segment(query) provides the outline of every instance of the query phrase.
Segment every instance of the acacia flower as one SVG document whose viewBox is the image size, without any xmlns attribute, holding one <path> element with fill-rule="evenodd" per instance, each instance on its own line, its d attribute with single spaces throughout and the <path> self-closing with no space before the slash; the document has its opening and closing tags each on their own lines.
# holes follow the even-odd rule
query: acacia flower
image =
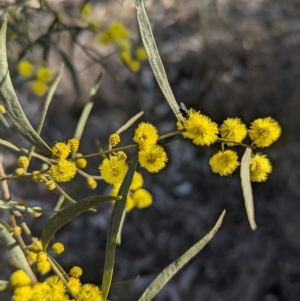
<svg viewBox="0 0 300 301">
<path fill-rule="evenodd" d="M 27 168 L 29 165 L 29 161 L 27 157 L 25 156 L 20 156 L 18 159 L 18 166 L 22 168 Z"/>
<path fill-rule="evenodd" d="M 124 162 L 127 158 L 127 156 L 125 152 L 123 151 L 118 151 L 116 154 L 116 155 L 119 159 L 120 160 L 124 160 Z"/>
<path fill-rule="evenodd" d="M 135 190 L 136 190 L 142 187 L 143 185 L 143 178 L 141 174 L 135 171 L 132 181 L 131 185 L 130 186 L 130 190 L 134 191 Z"/>
<path fill-rule="evenodd" d="M 88 300 L 99 301 L 103 301 L 102 293 L 99 288 L 95 285 L 91 284 L 85 284 L 83 285 L 82 285 L 77 295 L 76 296 L 76 301 L 84 301 Z"/>
<path fill-rule="evenodd" d="M 87 165 L 87 161 L 84 157 L 83 159 L 83 155 L 81 153 L 77 153 L 76 156 L 76 165 L 78 168 L 82 168 L 81 169 L 86 167 Z"/>
<path fill-rule="evenodd" d="M 87 177 L 86 180 L 87 186 L 92 190 L 96 189 L 97 185 L 97 184 L 96 180 L 92 177 Z"/>
<path fill-rule="evenodd" d="M 53 77 L 53 73 L 49 68 L 45 67 L 42 67 L 38 69 L 36 75 L 38 80 L 39 80 L 45 83 L 49 83 L 51 82 Z"/>
<path fill-rule="evenodd" d="M 54 181 L 59 182 L 66 182 L 70 181 L 75 177 L 77 170 L 76 166 L 74 162 L 63 159 L 61 159 L 55 164 L 51 166 L 50 170 L 50 174 Z"/>
<path fill-rule="evenodd" d="M 115 146 L 121 141 L 120 136 L 119 134 L 113 133 L 115 134 L 111 134 L 109 138 L 109 141 L 110 145 L 114 147 Z"/>
<path fill-rule="evenodd" d="M 58 142 L 53 146 L 52 151 L 52 155 L 60 159 L 66 159 L 69 155 L 71 151 L 69 144 L 66 144 L 62 142 Z"/>
<path fill-rule="evenodd" d="M 113 156 L 108 159 L 104 159 L 99 168 L 100 173 L 103 178 L 103 180 L 110 184 L 117 184 L 122 182 L 128 169 L 128 166 L 124 160 L 120 160 L 117 156 Z"/>
<path fill-rule="evenodd" d="M 116 21 L 112 23 L 111 24 L 108 29 L 108 31 L 111 37 L 114 42 L 119 41 L 117 40 L 128 39 L 129 37 L 129 33 L 128 29 L 120 22 Z"/>
<path fill-rule="evenodd" d="M 257 153 L 251 158 L 250 165 L 250 180 L 253 182 L 263 182 L 267 180 L 268 174 L 270 174 L 272 170 L 272 166 L 270 161 L 265 154 Z"/>
<path fill-rule="evenodd" d="M 79 147 L 79 140 L 76 138 L 72 138 L 68 140 L 67 144 L 69 147 L 71 152 L 77 151 Z"/>
<path fill-rule="evenodd" d="M 188 117 L 185 122 L 185 130 L 181 133 L 184 138 L 192 139 L 194 144 L 202 146 L 206 145 L 208 146 L 213 143 L 217 140 L 218 128 L 217 124 L 213 122 L 210 118 L 198 112 L 193 109 L 188 109 Z M 177 126 L 179 130 L 183 130 L 183 125 L 177 121 Z"/>
<path fill-rule="evenodd" d="M 239 165 L 237 153 L 234 151 L 230 150 L 226 150 L 224 151 L 220 151 L 214 155 L 213 155 L 209 161 L 209 164 L 213 172 L 216 173 L 220 174 L 222 176 L 227 176 L 232 174 Z"/>
<path fill-rule="evenodd" d="M 166 163 L 168 160 L 167 155 L 165 151 L 162 146 L 156 145 L 150 145 L 145 148 L 140 150 L 138 153 L 138 160 L 141 166 L 150 172 L 153 173 L 160 171 L 161 169 L 165 167 Z"/>
<path fill-rule="evenodd" d="M 140 209 L 142 209 L 148 207 L 152 204 L 152 195 L 145 189 L 142 188 L 137 190 L 132 194 L 132 198 L 134 202 L 136 207 Z"/>
<path fill-rule="evenodd" d="M 247 129 L 245 125 L 241 122 L 240 118 L 227 118 L 222 124 L 220 127 L 220 132 L 222 139 L 234 142 L 241 143 L 244 138 L 246 137 L 247 133 Z M 234 146 L 234 143 L 226 143 L 230 146 Z"/>
<path fill-rule="evenodd" d="M 47 273 L 51 270 L 51 265 L 49 261 L 48 260 L 47 254 L 44 252 L 40 252 L 39 254 L 38 252 L 36 259 L 37 259 L 36 266 L 37 270 L 43 275 Z"/>
<path fill-rule="evenodd" d="M 73 277 L 69 277 L 68 282 L 68 284 L 74 294 L 77 295 L 80 289 L 81 285 L 80 279 L 78 278 Z"/>
<path fill-rule="evenodd" d="M 44 82 L 40 80 L 34 80 L 31 85 L 32 91 L 38 96 L 42 96 L 46 93 L 48 89 L 48 85 Z"/>
<path fill-rule="evenodd" d="M 31 284 L 31 281 L 28 275 L 22 270 L 18 270 L 14 272 L 13 272 L 10 277 L 10 285 L 13 287 L 23 286 Z"/>
<path fill-rule="evenodd" d="M 52 180 L 48 180 L 50 181 L 46 181 L 45 185 L 47 190 L 49 190 L 50 191 L 55 189 L 56 187 L 56 183 Z"/>
<path fill-rule="evenodd" d="M 21 60 L 23 61 L 20 61 L 17 67 L 18 69 L 19 74 L 23 76 L 24 77 L 28 77 L 32 76 L 34 71 L 34 67 L 30 62 L 26 60 Z"/>
<path fill-rule="evenodd" d="M 71 277 L 78 278 L 82 276 L 83 272 L 82 268 L 78 266 L 73 266 L 70 270 L 69 274 Z"/>
<path fill-rule="evenodd" d="M 86 3 L 82 5 L 80 11 L 82 17 L 85 17 L 89 16 L 92 12 L 92 8 L 90 4 L 88 3 Z"/>
<path fill-rule="evenodd" d="M 66 300 L 63 298 L 66 298 L 65 294 L 66 292 L 66 288 L 62 280 L 56 275 L 47 278 L 42 284 L 43 285 L 42 289 L 43 293 L 43 298 L 40 300 Z"/>
<path fill-rule="evenodd" d="M 158 134 L 157 130 L 155 126 L 149 123 L 141 122 L 143 123 L 140 123 L 135 131 L 134 138 L 133 136 L 133 141 L 137 143 L 141 149 L 142 147 L 153 145 L 156 144 L 158 140 Z"/>
<path fill-rule="evenodd" d="M 58 242 L 57 242 L 53 244 L 52 247 L 52 251 L 56 254 L 62 254 L 60 253 L 64 252 L 64 245 L 62 243 Z"/>
<path fill-rule="evenodd" d="M 253 121 L 248 132 L 251 139 L 253 143 L 259 147 L 263 148 L 269 146 L 278 139 L 282 131 L 280 126 L 278 122 L 274 119 L 270 117 L 265 117 L 267 118 L 259 118 Z"/>
<path fill-rule="evenodd" d="M 142 46 L 140 46 L 136 48 L 135 53 L 135 57 L 140 61 L 148 60 L 147 59 L 147 54 L 145 48 Z"/>
</svg>

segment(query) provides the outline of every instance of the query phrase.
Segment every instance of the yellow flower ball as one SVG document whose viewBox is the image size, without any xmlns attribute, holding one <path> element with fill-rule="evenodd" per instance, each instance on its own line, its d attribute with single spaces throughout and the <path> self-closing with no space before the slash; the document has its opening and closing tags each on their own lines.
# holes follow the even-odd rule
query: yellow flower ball
<svg viewBox="0 0 300 301">
<path fill-rule="evenodd" d="M 139 48 L 138 46 L 135 52 L 135 56 L 137 60 L 138 59 L 140 61 L 148 60 L 147 59 L 147 54 L 145 48 L 143 46 L 139 46 Z"/>
<path fill-rule="evenodd" d="M 240 118 L 228 118 L 221 124 L 220 129 L 221 138 L 225 140 L 234 142 L 241 143 L 244 138 L 246 137 L 247 133 L 247 129 L 245 125 L 241 122 Z M 233 143 L 227 143 L 227 145 L 232 146 L 236 145 Z"/>
<path fill-rule="evenodd" d="M 167 155 L 163 148 L 164 147 L 162 147 L 158 145 L 150 145 L 145 148 L 140 150 L 138 153 L 138 160 L 141 166 L 151 173 L 154 173 L 158 172 L 165 167 L 166 163 L 168 160 Z"/>
<path fill-rule="evenodd" d="M 39 80 L 45 83 L 50 83 L 52 81 L 53 77 L 53 73 L 49 68 L 45 67 L 42 67 L 38 69 L 36 75 L 38 80 Z"/>
<path fill-rule="evenodd" d="M 113 134 L 111 134 L 109 138 L 109 141 L 110 145 L 114 147 L 115 146 L 119 143 L 120 143 L 121 139 L 120 140 L 120 135 L 115 133 Z"/>
<path fill-rule="evenodd" d="M 156 144 L 158 140 L 158 132 L 155 126 L 149 123 L 141 122 L 143 123 L 140 123 L 135 131 L 134 138 L 133 136 L 133 141 L 138 144 L 140 148 Z"/>
<path fill-rule="evenodd" d="M 21 60 L 23 61 L 20 61 L 17 67 L 19 74 L 23 76 L 24 77 L 31 77 L 33 75 L 34 71 L 34 67 L 30 62 L 26 60 Z"/>
<path fill-rule="evenodd" d="M 53 146 L 52 151 L 52 155 L 60 159 L 66 159 L 69 155 L 71 151 L 70 145 L 62 142 L 58 142 Z"/>
<path fill-rule="evenodd" d="M 133 199 L 135 203 L 137 208 L 142 209 L 148 207 L 152 204 L 152 195 L 146 190 L 141 188 L 141 189 L 136 190 L 132 195 L 132 199 Z"/>
<path fill-rule="evenodd" d="M 143 185 L 143 179 L 142 174 L 141 174 L 137 172 L 135 172 L 133 177 L 132 182 L 130 186 L 130 190 L 134 191 L 135 190 L 136 190 L 142 187 Z"/>
<path fill-rule="evenodd" d="M 74 162 L 63 159 L 62 159 L 58 161 L 57 164 L 52 165 L 50 169 L 50 174 L 54 181 L 59 182 L 68 182 L 72 180 L 75 176 L 77 171 L 77 168 Z"/>
<path fill-rule="evenodd" d="M 262 148 L 270 146 L 273 143 L 280 137 L 282 131 L 280 126 L 278 122 L 274 119 L 270 117 L 265 117 L 267 118 L 259 118 L 253 121 L 251 124 L 249 131 L 248 131 L 250 138 L 255 145 Z"/>
<path fill-rule="evenodd" d="M 99 168 L 100 173 L 104 181 L 110 184 L 118 184 L 122 182 L 128 169 L 128 166 L 124 160 L 121 160 L 117 157 L 113 156 L 108 159 L 104 159 Z"/>
<path fill-rule="evenodd" d="M 96 180 L 92 177 L 87 177 L 86 181 L 89 188 L 93 190 L 97 188 L 97 184 Z"/>
<path fill-rule="evenodd" d="M 72 138 L 68 140 L 67 144 L 69 147 L 71 152 L 77 151 L 79 147 L 79 140 L 76 138 Z"/>
<path fill-rule="evenodd" d="M 16 287 L 28 285 L 32 284 L 30 279 L 27 275 L 23 270 L 18 270 L 14 272 L 13 272 L 10 277 L 10 284 L 12 287 Z"/>
<path fill-rule="evenodd" d="M 78 266 L 73 266 L 70 271 L 69 273 L 71 277 L 78 278 L 82 276 L 83 272 L 82 268 Z"/>
<path fill-rule="evenodd" d="M 227 176 L 232 174 L 240 164 L 238 161 L 238 156 L 236 152 L 231 150 L 226 150 L 224 151 L 220 151 L 217 153 L 210 159 L 209 164 L 213 172 L 216 173 L 220 174 L 222 176 Z"/>
<path fill-rule="evenodd" d="M 270 161 L 265 154 L 256 153 L 251 159 L 250 164 L 250 180 L 253 182 L 262 182 L 266 181 L 268 176 L 272 171 L 272 166 Z"/>
<path fill-rule="evenodd" d="M 34 80 L 31 85 L 32 91 L 38 96 L 42 96 L 46 93 L 48 89 L 48 85 L 44 82 L 40 80 Z"/>
<path fill-rule="evenodd" d="M 194 144 L 202 146 L 206 145 L 208 146 L 212 144 L 217 141 L 218 127 L 216 123 L 215 123 L 208 117 L 195 111 L 194 109 L 188 109 L 188 116 L 185 123 L 185 131 L 182 132 L 182 136 L 185 138 L 192 139 Z M 183 125 L 179 125 L 177 122 L 178 129 L 181 130 L 183 129 Z"/>
<path fill-rule="evenodd" d="M 60 253 L 64 252 L 64 245 L 62 243 L 58 242 L 57 242 L 53 244 L 52 247 L 52 251 L 56 254 L 62 254 Z"/>
</svg>

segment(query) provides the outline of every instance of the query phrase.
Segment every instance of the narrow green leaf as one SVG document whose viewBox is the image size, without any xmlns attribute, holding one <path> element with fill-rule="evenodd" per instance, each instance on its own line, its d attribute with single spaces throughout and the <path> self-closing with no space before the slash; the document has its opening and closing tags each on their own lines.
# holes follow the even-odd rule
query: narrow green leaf
<svg viewBox="0 0 300 301">
<path fill-rule="evenodd" d="M 242 158 L 241 165 L 240 173 L 241 179 L 241 185 L 243 193 L 245 206 L 248 219 L 251 229 L 254 230 L 258 227 L 257 226 L 255 222 L 254 211 L 254 206 L 252 188 L 250 180 L 250 162 L 252 153 L 252 149 L 250 148 L 246 148 L 246 150 Z"/>
<path fill-rule="evenodd" d="M 151 28 L 145 8 L 143 0 L 135 0 L 136 11 L 137 13 L 137 18 L 143 43 L 148 56 L 148 59 L 155 77 L 157 81 L 160 88 L 174 113 L 177 119 L 184 125 L 184 120 L 174 96 L 170 86 L 157 48 L 152 32 Z"/>
<path fill-rule="evenodd" d="M 60 49 L 58 49 L 59 52 L 66 65 L 66 66 L 69 70 L 72 78 L 73 85 L 75 89 L 77 95 L 81 94 L 80 93 L 80 85 L 78 79 L 77 73 L 72 62 L 70 61 L 69 57 L 65 52 Z"/>
<path fill-rule="evenodd" d="M 6 109 L 7 113 L 11 120 L 14 125 L 20 134 L 28 141 L 32 144 L 46 153 L 51 155 L 51 149 L 41 138 L 35 131 L 29 122 L 21 107 L 16 95 L 11 81 L 9 72 L 8 68 L 6 48 L 6 33 L 7 21 L 5 18 L 1 25 L 0 36 L 0 101 Z"/>
<path fill-rule="evenodd" d="M 0 291 L 4 291 L 8 289 L 9 287 L 9 281 L 1 280 L 0 281 Z"/>
<path fill-rule="evenodd" d="M 161 272 L 153 281 L 144 292 L 142 296 L 140 297 L 138 301 L 148 301 L 152 300 L 155 296 L 166 284 L 174 275 L 200 251 L 204 248 L 207 243 L 212 239 L 220 227 L 222 223 L 226 211 L 224 210 L 220 216 L 217 222 L 211 231 L 199 241 L 195 244 L 181 256 L 178 258 Z"/>
<path fill-rule="evenodd" d="M 126 175 L 119 190 L 118 195 L 122 196 L 122 200 L 118 202 L 115 202 L 110 221 L 109 226 L 106 245 L 106 253 L 105 260 L 104 271 L 101 288 L 104 300 L 106 300 L 109 292 L 112 280 L 114 266 L 115 256 L 115 252 L 117 239 L 117 235 L 119 230 L 122 217 L 125 206 L 125 204 L 134 173 L 136 169 L 137 165 L 137 154 L 132 161 L 130 165 Z"/>
<path fill-rule="evenodd" d="M 117 200 L 121 198 L 117 196 L 94 196 L 92 197 L 86 198 L 79 201 L 75 204 L 63 209 L 59 212 L 53 216 L 51 218 L 47 223 L 43 229 L 41 236 L 41 240 L 44 250 L 46 250 L 50 241 L 55 233 L 62 227 L 75 218 L 92 207 L 108 201 Z"/>
<path fill-rule="evenodd" d="M 75 131 L 74 136 L 76 138 L 80 141 L 84 128 L 91 111 L 94 104 L 94 96 L 98 90 L 102 81 L 103 76 L 103 72 L 100 72 L 99 76 L 98 77 L 95 82 L 90 91 L 90 97 L 89 101 L 85 105 L 79 120 Z"/>
<path fill-rule="evenodd" d="M 15 239 L 7 229 L 1 223 L 0 226 L 0 240 L 6 247 L 11 256 L 12 260 L 14 261 L 16 265 L 26 273 L 32 282 L 37 282 L 37 280 L 31 268 L 28 263 L 26 258 L 21 248 L 18 244 Z"/>
<path fill-rule="evenodd" d="M 120 134 L 126 130 L 137 120 L 145 113 L 142 111 L 138 113 L 131 118 L 122 126 L 115 132 L 118 134 Z"/>
<path fill-rule="evenodd" d="M 127 286 L 138 280 L 141 277 L 138 275 L 130 279 L 124 281 L 116 282 L 111 284 L 111 288 L 118 288 L 122 287 Z"/>
</svg>

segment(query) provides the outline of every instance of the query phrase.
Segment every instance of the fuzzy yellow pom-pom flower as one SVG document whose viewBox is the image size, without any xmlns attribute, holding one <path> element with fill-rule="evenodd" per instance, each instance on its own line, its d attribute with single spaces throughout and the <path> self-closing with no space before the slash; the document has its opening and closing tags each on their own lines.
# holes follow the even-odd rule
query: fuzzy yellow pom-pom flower
<svg viewBox="0 0 300 301">
<path fill-rule="evenodd" d="M 66 291 L 66 287 L 62 281 L 59 277 L 55 275 L 56 276 L 51 276 L 46 279 L 43 283 L 43 298 L 40 300 L 55 300 L 63 301 L 68 300 L 65 295 Z M 49 295 L 51 298 L 49 299 Z"/>
<path fill-rule="evenodd" d="M 218 128 L 217 124 L 213 122 L 210 118 L 198 112 L 193 109 L 188 109 L 188 117 L 185 122 L 186 130 L 181 134 L 185 138 L 192 139 L 194 144 L 202 146 L 206 145 L 208 146 L 217 141 Z M 183 130 L 183 125 L 179 122 L 177 122 L 177 126 L 179 130 Z"/>
<path fill-rule="evenodd" d="M 127 67 L 133 72 L 137 72 L 141 69 L 140 68 L 141 65 L 139 61 L 135 59 L 131 59 L 127 64 Z"/>
<path fill-rule="evenodd" d="M 45 83 L 50 83 L 52 81 L 53 77 L 53 73 L 49 68 L 45 67 L 42 67 L 38 69 L 36 75 L 38 80 L 43 81 Z"/>
<path fill-rule="evenodd" d="M 31 284 L 31 280 L 30 279 L 27 275 L 23 270 L 18 270 L 14 272 L 13 272 L 11 276 L 10 277 L 10 285 L 13 287 L 23 286 Z"/>
<path fill-rule="evenodd" d="M 52 180 L 48 180 L 50 181 L 47 181 L 45 185 L 46 187 L 46 189 L 50 191 L 55 189 L 56 187 L 56 183 Z"/>
<path fill-rule="evenodd" d="M 278 139 L 281 134 L 282 131 L 280 126 L 278 122 L 274 119 L 270 117 L 265 117 L 267 118 L 259 118 L 253 121 L 251 124 L 249 131 L 248 131 L 250 138 L 255 145 L 262 148 L 270 146 L 270 145 Z"/>
<path fill-rule="evenodd" d="M 100 35 L 99 40 L 99 42 L 102 44 L 107 45 L 112 43 L 113 42 L 111 37 L 109 33 L 110 32 L 105 31 Z"/>
<path fill-rule="evenodd" d="M 81 169 L 86 167 L 87 165 L 87 160 L 81 156 L 84 156 L 80 153 L 77 153 L 76 156 L 76 164 L 78 168 L 82 168 Z"/>
<path fill-rule="evenodd" d="M 26 286 L 18 287 L 14 290 L 14 292 L 13 296 L 11 300 L 16 301 L 31 301 L 32 299 L 33 291 L 31 287 L 32 286 L 27 285 Z"/>
<path fill-rule="evenodd" d="M 57 242 L 53 244 L 52 247 L 52 251 L 56 254 L 62 254 L 60 253 L 64 252 L 64 245 L 62 243 L 58 242 Z"/>
<path fill-rule="evenodd" d="M 44 82 L 40 80 L 34 80 L 31 85 L 32 91 L 38 96 L 42 96 L 46 93 L 48 89 L 48 85 Z"/>
<path fill-rule="evenodd" d="M 41 171 L 36 171 L 38 170 L 32 172 L 32 178 L 34 182 L 38 183 L 42 182 L 44 178 L 43 177 L 41 173 L 39 172 Z"/>
<path fill-rule="evenodd" d="M 20 156 L 18 159 L 18 166 L 22 168 L 27 168 L 29 165 L 29 161 L 27 157 L 25 156 Z"/>
<path fill-rule="evenodd" d="M 133 136 L 133 141 L 137 143 L 142 148 L 148 145 L 155 145 L 158 140 L 158 134 L 157 130 L 155 126 L 149 123 L 141 122 L 143 123 L 140 123 L 135 131 L 134 138 Z"/>
<path fill-rule="evenodd" d="M 141 188 L 141 189 L 136 190 L 132 195 L 132 199 L 133 199 L 137 208 L 142 209 L 148 207 L 152 204 L 152 195 L 146 190 Z"/>
<path fill-rule="evenodd" d="M 222 124 L 220 127 L 220 131 L 221 137 L 225 140 L 231 141 L 234 142 L 241 143 L 244 138 L 246 137 L 247 133 L 247 129 L 245 125 L 241 122 L 240 118 L 227 118 Z M 226 143 L 230 146 L 234 146 L 234 144 L 232 143 Z"/>
<path fill-rule="evenodd" d="M 120 143 L 121 139 L 120 140 L 120 135 L 115 133 L 116 134 L 111 134 L 109 138 L 109 141 L 110 145 L 114 147 L 115 146 L 119 143 Z"/>
<path fill-rule="evenodd" d="M 103 178 L 103 180 L 110 184 L 117 184 L 122 182 L 128 169 L 128 166 L 124 160 L 121 160 L 117 157 L 113 156 L 108 159 L 104 159 L 99 168 L 100 173 Z"/>
<path fill-rule="evenodd" d="M 138 160 L 141 166 L 150 172 L 153 173 L 157 172 L 164 168 L 168 160 L 167 155 L 165 151 L 162 146 L 156 145 L 153 145 L 149 146 L 145 147 L 147 148 L 141 149 L 138 153 Z"/>
<path fill-rule="evenodd" d="M 127 158 L 127 157 L 126 153 L 122 151 L 118 151 L 116 154 L 116 155 L 120 160 L 124 160 L 124 162 Z"/>
<path fill-rule="evenodd" d="M 212 157 L 211 158 L 209 162 L 211 168 L 214 173 L 218 173 L 222 176 L 226 176 L 231 175 L 240 164 L 238 161 L 238 157 L 236 152 L 231 150 L 226 150 L 224 151 L 220 151 L 217 153 Z"/>
<path fill-rule="evenodd" d="M 86 181 L 89 188 L 93 190 L 96 189 L 97 185 L 97 184 L 96 180 L 92 177 L 87 177 Z"/>
<path fill-rule="evenodd" d="M 76 296 L 76 301 L 85 301 L 89 300 L 98 301 L 103 301 L 102 293 L 98 287 L 94 285 L 90 284 L 85 284 L 83 285 L 82 285 L 77 295 Z"/>
<path fill-rule="evenodd" d="M 145 48 L 143 46 L 139 46 L 135 51 L 135 55 L 136 59 L 140 60 L 141 61 L 147 60 L 147 54 Z"/>
<path fill-rule="evenodd" d="M 268 174 L 270 174 L 272 170 L 272 166 L 270 161 L 265 154 L 256 153 L 251 159 L 250 164 L 250 180 L 253 182 L 263 182 L 267 180 Z"/>
<path fill-rule="evenodd" d="M 81 276 L 83 273 L 83 271 L 81 267 L 77 266 L 73 266 L 70 270 L 69 274 L 70 274 L 71 277 L 77 278 L 81 277 Z"/>
<path fill-rule="evenodd" d="M 62 142 L 58 142 L 53 146 L 52 151 L 52 155 L 60 159 L 66 159 L 69 155 L 71 151 L 71 150 L 69 145 Z"/>
<path fill-rule="evenodd" d="M 78 294 L 79 291 L 81 287 L 81 283 L 79 279 L 80 278 L 70 277 L 68 280 L 68 284 L 71 289 L 73 293 Z"/>
<path fill-rule="evenodd" d="M 49 261 L 47 260 L 43 261 L 40 261 L 42 262 L 37 261 L 36 266 L 38 272 L 43 275 L 47 274 L 51 269 L 51 265 Z"/>
<path fill-rule="evenodd" d="M 17 67 L 18 69 L 19 74 L 23 76 L 24 77 L 29 77 L 33 75 L 34 71 L 34 67 L 30 62 L 26 60 L 21 60 L 23 61 L 20 61 Z"/>
<path fill-rule="evenodd" d="M 119 40 L 124 39 L 128 39 L 129 37 L 129 32 L 127 28 L 120 22 L 116 21 L 117 22 L 114 22 L 109 26 L 108 31 L 110 35 L 111 36 L 113 41 L 116 42 Z"/>
<path fill-rule="evenodd" d="M 77 168 L 74 162 L 63 159 L 62 159 L 58 161 L 57 164 L 52 165 L 50 169 L 50 174 L 54 181 L 59 182 L 67 182 L 71 180 L 75 177 L 77 170 Z"/>
<path fill-rule="evenodd" d="M 71 152 L 77 151 L 79 147 L 79 140 L 76 138 L 72 138 L 68 140 L 67 144 L 69 147 Z"/>
<path fill-rule="evenodd" d="M 142 187 L 143 185 L 143 178 L 141 174 L 137 172 L 135 172 L 133 177 L 132 182 L 130 186 L 130 190 L 132 190 L 133 191 L 138 189 Z"/>
<path fill-rule="evenodd" d="M 21 176 L 25 174 L 25 172 L 24 168 L 17 168 L 15 169 L 15 173 L 17 176 Z"/>
</svg>

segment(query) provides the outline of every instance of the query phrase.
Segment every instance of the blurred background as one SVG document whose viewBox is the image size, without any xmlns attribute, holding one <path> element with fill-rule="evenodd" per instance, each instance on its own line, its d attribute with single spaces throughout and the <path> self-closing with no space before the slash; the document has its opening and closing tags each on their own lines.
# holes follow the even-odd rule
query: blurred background
<svg viewBox="0 0 300 301">
<path fill-rule="evenodd" d="M 208 164 L 209 159 L 221 146 L 198 147 L 180 137 L 168 140 L 167 150 L 169 161 L 166 168 L 157 174 L 151 174 L 139 169 L 145 180 L 144 187 L 154 195 L 153 206 L 143 210 L 134 209 L 127 214 L 122 235 L 122 245 L 117 249 L 114 282 L 123 281 L 140 275 L 139 279 L 128 286 L 112 289 L 109 299 L 115 301 L 136 301 L 148 285 L 163 269 L 200 239 L 212 228 L 223 209 L 228 210 L 222 227 L 205 249 L 180 271 L 155 298 L 156 301 L 204 300 L 209 301 L 298 301 L 300 297 L 300 197 L 299 149 L 300 47 L 300 3 L 295 0 L 146 0 L 145 5 L 161 57 L 176 100 L 201 111 L 219 124 L 228 117 L 239 117 L 248 125 L 256 118 L 271 116 L 280 122 L 283 130 L 281 138 L 269 148 L 261 150 L 272 160 L 273 171 L 266 183 L 253 183 L 257 231 L 252 231 L 247 220 L 238 171 L 231 177 L 220 177 L 212 173 Z M 100 71 L 105 73 L 81 142 L 80 152 L 85 154 L 98 151 L 99 143 L 105 147 L 109 136 L 140 110 L 145 112 L 141 120 L 153 123 L 161 135 L 175 130 L 175 118 L 157 85 L 148 62 L 142 63 L 139 72 L 133 72 L 119 61 L 115 50 L 99 43 L 99 33 L 114 21 L 121 21 L 130 31 L 130 39 L 134 48 L 141 44 L 133 0 L 112 1 L 91 1 L 92 11 L 88 17 L 99 24 L 98 30 L 61 31 L 46 39 L 46 34 L 53 21 L 53 14 L 36 8 L 39 4 L 34 1 L 1 1 L 1 16 L 7 16 L 9 24 L 7 45 L 12 80 L 22 106 L 32 124 L 37 125 L 44 99 L 33 94 L 28 83 L 20 78 L 16 65 L 23 58 L 40 61 L 46 58 L 49 67 L 58 71 L 62 61 L 66 64 L 64 73 L 48 112 L 42 136 L 49 145 L 71 138 L 82 110 L 88 99 L 88 94 Z M 80 265 L 84 271 L 82 281 L 100 283 L 103 270 L 107 228 L 112 207 L 108 204 L 98 207 L 98 213 L 86 213 L 74 220 L 58 232 L 55 239 L 65 244 L 67 250 L 56 259 L 67 270 L 74 265 Z M 30 206 L 39 205 L 46 209 L 54 208 L 58 195 L 29 180 L 9 181 L 12 198 L 16 200 L 26 200 Z M 67 24 L 72 24 L 82 5 L 82 1 L 48 1 L 49 6 Z M 16 167 L 17 154 L 0 145 L 6 174 L 12 173 Z M 39 237 L 48 217 L 34 218 L 24 217 L 35 236 Z M 1 247 L 0 275 L 7 280 L 12 271 L 6 251 Z M 111 188 L 100 182 L 96 191 L 89 190 L 83 185 L 77 199 L 97 194 L 108 194 Z M 15 131 L 8 132 L 1 126 L 0 137 L 21 146 L 28 146 Z M 131 144 L 136 124 L 122 135 L 122 145 Z M 88 162 L 87 170 L 92 174 L 98 174 L 99 157 Z M 79 18 L 76 27 L 87 27 L 89 21 Z M 95 61 L 93 51 L 100 53 L 102 58 Z M 5 220 L 7 214 L 2 212 L 0 217 Z M 240 155 L 245 150 L 236 148 Z M 73 38 L 76 33 L 76 44 Z"/>
</svg>

